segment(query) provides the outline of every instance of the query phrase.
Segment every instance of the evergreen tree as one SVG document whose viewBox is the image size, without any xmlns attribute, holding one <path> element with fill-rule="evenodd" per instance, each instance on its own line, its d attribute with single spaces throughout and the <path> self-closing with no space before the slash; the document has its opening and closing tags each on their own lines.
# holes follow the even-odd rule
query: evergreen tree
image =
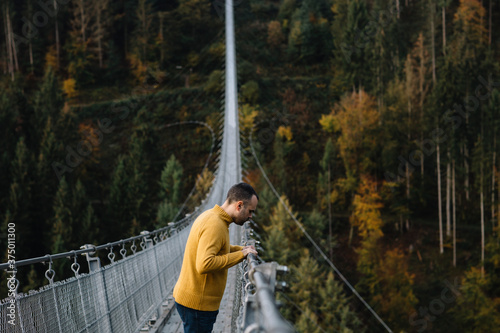
<svg viewBox="0 0 500 333">
<path fill-rule="evenodd" d="M 43 239 L 41 236 L 43 228 L 40 224 L 34 224 L 33 213 L 33 189 L 34 185 L 33 180 L 33 157 L 25 143 L 24 137 L 21 137 L 16 145 L 15 156 L 11 163 L 11 181 L 7 208 L 10 216 L 9 220 L 16 224 L 16 232 L 18 232 L 16 239 L 16 258 L 26 258 L 32 256 L 36 256 L 37 252 L 43 245 Z"/>
<path fill-rule="evenodd" d="M 161 226 L 166 226 L 168 222 L 172 222 L 177 213 L 179 208 L 182 182 L 183 170 L 178 160 L 176 159 L 174 154 L 172 154 L 164 167 L 161 174 L 159 199 L 161 200 L 157 214 L 157 222 Z"/>
<path fill-rule="evenodd" d="M 73 196 L 72 195 L 65 177 L 63 177 L 59 183 L 59 186 L 54 200 L 53 209 L 54 214 L 51 235 L 51 253 L 59 253 L 71 250 L 72 248 L 74 238 L 73 235 L 73 229 L 74 225 L 73 223 L 72 200 Z"/>
<path fill-rule="evenodd" d="M 329 254 L 331 259 L 333 256 L 333 250 L 332 246 L 333 240 L 333 233 L 334 229 L 332 211 L 332 202 L 333 204 L 332 195 L 333 190 L 332 185 L 332 178 L 335 167 L 334 160 L 335 162 L 335 152 L 332 140 L 332 138 L 329 138 L 326 144 L 322 160 L 320 161 L 320 165 L 323 172 L 318 177 L 319 182 L 320 200 L 320 204 L 323 211 L 326 207 L 326 214 L 328 217 L 328 234 Z"/>
<path fill-rule="evenodd" d="M 365 332 L 364 325 L 350 306 L 350 300 L 346 295 L 340 282 L 336 281 L 332 272 L 329 272 L 325 283 L 321 288 L 320 294 L 321 298 L 321 303 L 320 310 L 322 314 L 322 325 L 327 331 L 344 332 Z"/>
<path fill-rule="evenodd" d="M 128 181 L 129 181 L 125 166 L 125 158 L 123 155 L 118 157 L 118 161 L 111 180 L 111 185 L 108 199 L 109 203 L 107 211 L 107 219 L 108 223 L 104 224 L 104 239 L 100 241 L 110 241 L 121 238 L 126 238 L 130 229 L 132 220 L 130 212 L 131 206 L 128 193 Z"/>
<path fill-rule="evenodd" d="M 149 193 L 146 179 L 149 163 L 145 153 L 145 138 L 138 136 L 141 135 L 137 132 L 132 135 L 129 148 L 129 153 L 126 157 L 125 164 L 128 177 L 127 192 L 128 199 L 127 200 L 130 204 L 130 219 L 135 220 L 137 224 L 128 231 L 130 236 L 136 235 L 140 232 L 152 226 L 153 220 L 149 206 L 151 205 L 147 199 L 146 201 L 146 194 Z"/>
<path fill-rule="evenodd" d="M 52 67 L 48 67 L 44 74 L 43 80 L 38 91 L 35 93 L 34 102 L 35 123 L 34 124 L 35 128 L 40 129 L 44 129 L 50 116 L 54 125 L 58 123 L 64 102 L 61 89 L 60 88 L 58 80 Z"/>
<path fill-rule="evenodd" d="M 318 318 L 316 314 L 308 308 L 305 308 L 303 312 L 300 315 L 297 321 L 294 326 L 298 332 L 303 333 L 319 333 L 324 331 L 318 323 Z"/>
<path fill-rule="evenodd" d="M 299 307 L 303 311 L 308 308 L 313 313 L 318 312 L 321 306 L 321 297 L 320 293 L 322 290 L 321 286 L 325 279 L 324 274 L 321 270 L 317 262 L 310 255 L 308 250 L 305 250 L 301 255 L 297 264 L 292 266 L 293 281 L 290 288 L 290 297 Z"/>
<path fill-rule="evenodd" d="M 96 243 L 98 240 L 94 237 L 98 234 L 96 230 L 97 226 L 95 214 L 91 203 L 88 197 L 84 186 L 80 179 L 78 179 L 73 190 L 71 205 L 71 211 L 73 218 L 72 248 L 79 248 L 82 244 Z"/>
<path fill-rule="evenodd" d="M 287 189 L 287 176 L 285 172 L 286 168 L 285 167 L 287 162 L 286 158 L 293 148 L 294 144 L 294 141 L 292 141 L 292 133 L 290 127 L 286 127 L 280 126 L 277 131 L 275 135 L 274 143 L 273 144 L 274 158 L 271 164 L 271 179 L 273 184 L 275 184 L 276 188 L 279 193 L 286 193 Z"/>
<path fill-rule="evenodd" d="M 367 5 L 365 1 L 355 0 L 349 2 L 347 17 L 345 24 L 342 28 L 342 40 L 338 42 L 337 48 L 339 52 L 338 58 L 340 59 L 344 73 L 348 73 L 349 81 L 355 90 L 367 89 L 371 88 L 370 72 L 369 64 L 371 63 L 370 58 L 370 53 L 373 43 L 371 36 L 373 31 L 366 31 L 366 29 L 372 27 L 369 18 Z"/>
<path fill-rule="evenodd" d="M 276 206 L 273 207 L 269 219 L 269 225 L 263 227 L 267 235 L 263 245 L 264 249 L 266 250 L 265 255 L 266 260 L 278 261 L 281 264 L 286 264 L 294 262 L 296 261 L 299 255 L 300 245 L 299 241 L 301 236 L 297 226 L 287 211 L 280 202 L 277 202 Z M 284 196 L 282 196 L 283 202 L 289 207 L 290 207 L 288 199 Z"/>
<path fill-rule="evenodd" d="M 454 318 L 458 321 L 458 326 L 470 332 L 474 333 L 495 331 L 500 323 L 500 314 L 497 308 L 498 301 L 492 300 L 488 295 L 487 291 L 490 277 L 487 275 L 483 277 L 480 269 L 473 267 L 466 272 L 459 289 L 460 297 L 457 297 L 457 305 L 451 310 L 455 314 Z"/>
</svg>

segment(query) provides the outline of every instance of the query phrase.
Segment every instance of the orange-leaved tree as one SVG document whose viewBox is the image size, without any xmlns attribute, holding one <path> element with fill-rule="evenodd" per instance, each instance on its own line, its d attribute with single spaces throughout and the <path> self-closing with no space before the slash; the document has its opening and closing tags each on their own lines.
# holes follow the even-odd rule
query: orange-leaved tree
<svg viewBox="0 0 500 333">
<path fill-rule="evenodd" d="M 337 143 L 340 155 L 343 161 L 346 172 L 347 182 L 350 191 L 354 191 L 357 186 L 357 180 L 361 174 L 367 174 L 374 167 L 373 156 L 377 149 L 377 140 L 379 124 L 379 114 L 376 108 L 375 99 L 362 90 L 358 92 L 353 92 L 343 97 L 339 103 L 335 106 L 330 114 L 321 116 L 320 124 L 325 131 L 330 132 L 339 132 Z"/>
</svg>

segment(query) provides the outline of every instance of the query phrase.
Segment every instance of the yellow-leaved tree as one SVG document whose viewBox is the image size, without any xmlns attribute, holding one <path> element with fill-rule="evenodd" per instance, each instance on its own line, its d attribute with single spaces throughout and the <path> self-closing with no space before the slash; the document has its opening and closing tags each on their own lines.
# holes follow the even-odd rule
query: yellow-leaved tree
<svg viewBox="0 0 500 333">
<path fill-rule="evenodd" d="M 375 99 L 362 90 L 358 92 L 353 92 L 343 97 L 339 103 L 335 105 L 331 113 L 327 115 L 323 115 L 319 122 L 323 129 L 327 132 L 334 133 L 339 132 L 337 143 L 339 153 L 343 161 L 346 174 L 346 178 L 344 182 L 347 190 L 354 191 L 357 187 L 357 181 L 361 174 L 367 174 L 374 166 L 373 157 L 377 147 L 377 142 L 379 123 L 379 114 L 376 108 Z"/>
<path fill-rule="evenodd" d="M 367 294 L 376 310 L 389 320 L 394 329 L 398 331 L 407 327 L 408 323 L 406 314 L 413 312 L 417 301 L 412 289 L 414 276 L 408 272 L 408 266 L 407 257 L 397 248 L 383 252 L 379 243 L 384 234 L 381 229 L 384 224 L 381 213 L 383 205 L 379 190 L 383 186 L 378 186 L 377 182 L 366 176 L 362 176 L 358 191 L 353 201 L 353 211 L 350 219 L 353 226 L 357 228 L 361 241 L 361 246 L 356 250 L 359 256 L 357 266 L 358 270 L 362 275 L 357 286 L 359 290 Z"/>
</svg>

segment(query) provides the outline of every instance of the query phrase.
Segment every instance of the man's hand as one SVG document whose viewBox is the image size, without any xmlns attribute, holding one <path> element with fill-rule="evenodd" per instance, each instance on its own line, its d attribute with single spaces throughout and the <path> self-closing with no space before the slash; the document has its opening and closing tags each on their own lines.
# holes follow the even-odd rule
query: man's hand
<svg viewBox="0 0 500 333">
<path fill-rule="evenodd" d="M 240 251 L 242 251 L 245 257 L 247 257 L 247 255 L 251 253 L 257 255 L 258 253 L 254 246 L 246 246 Z"/>
</svg>

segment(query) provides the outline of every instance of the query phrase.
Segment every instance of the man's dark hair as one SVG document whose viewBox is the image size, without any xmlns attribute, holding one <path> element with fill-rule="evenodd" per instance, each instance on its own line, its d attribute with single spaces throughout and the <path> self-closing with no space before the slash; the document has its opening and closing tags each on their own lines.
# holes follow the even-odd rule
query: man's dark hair
<svg viewBox="0 0 500 333">
<path fill-rule="evenodd" d="M 245 206 L 249 201 L 250 201 L 253 195 L 255 195 L 259 201 L 259 198 L 256 192 L 251 185 L 250 185 L 246 183 L 242 182 L 232 186 L 228 191 L 226 200 L 228 200 L 228 203 L 232 203 L 238 201 L 243 201 Z"/>
</svg>

